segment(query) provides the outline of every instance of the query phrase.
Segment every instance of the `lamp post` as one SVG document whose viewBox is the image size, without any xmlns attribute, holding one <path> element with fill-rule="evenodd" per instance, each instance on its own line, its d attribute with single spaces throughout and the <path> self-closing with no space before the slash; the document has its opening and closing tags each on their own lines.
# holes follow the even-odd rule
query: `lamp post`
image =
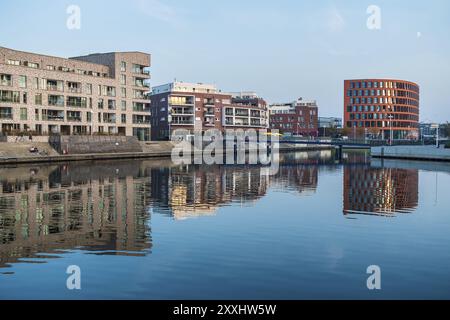
<svg viewBox="0 0 450 320">
<path fill-rule="evenodd" d="M 392 147 L 393 139 L 393 134 L 392 121 L 393 117 L 394 116 L 390 115 L 389 114 L 388 119 L 390 119 L 389 123 L 390 125 L 390 144 Z"/>
</svg>

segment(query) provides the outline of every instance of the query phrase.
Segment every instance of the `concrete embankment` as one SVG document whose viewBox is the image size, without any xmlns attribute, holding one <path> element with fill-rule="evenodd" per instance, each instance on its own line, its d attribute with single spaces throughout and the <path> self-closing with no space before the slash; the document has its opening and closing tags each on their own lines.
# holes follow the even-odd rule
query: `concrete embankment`
<svg viewBox="0 0 450 320">
<path fill-rule="evenodd" d="M 371 156 L 375 158 L 385 158 L 402 159 L 417 160 L 440 161 L 450 161 L 450 149 L 438 148 L 431 146 L 385 146 L 383 147 L 375 147 L 371 148 Z"/>
<path fill-rule="evenodd" d="M 170 142 L 140 142 L 141 151 L 129 152 L 115 152 L 89 153 L 85 150 L 92 150 L 92 148 L 82 148 L 85 153 L 67 154 L 59 154 L 49 143 L 39 142 L 0 143 L 0 165 L 5 164 L 36 163 L 68 162 L 73 161 L 105 160 L 132 159 L 161 158 L 167 158 L 171 156 L 174 145 Z M 280 152 L 323 150 L 331 149 L 334 147 L 327 145 L 309 145 L 287 144 L 281 144 L 279 148 Z M 31 147 L 36 147 L 39 152 L 33 153 L 29 152 Z"/>
</svg>

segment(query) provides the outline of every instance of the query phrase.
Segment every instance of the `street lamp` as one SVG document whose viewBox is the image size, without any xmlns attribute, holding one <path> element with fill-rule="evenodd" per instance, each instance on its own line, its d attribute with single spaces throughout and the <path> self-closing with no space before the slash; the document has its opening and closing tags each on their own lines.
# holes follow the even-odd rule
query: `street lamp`
<svg viewBox="0 0 450 320">
<path fill-rule="evenodd" d="M 389 119 L 391 120 L 389 121 L 390 127 L 390 144 L 392 147 L 393 139 L 393 132 L 392 123 L 393 115 L 389 115 L 388 118 Z"/>
</svg>

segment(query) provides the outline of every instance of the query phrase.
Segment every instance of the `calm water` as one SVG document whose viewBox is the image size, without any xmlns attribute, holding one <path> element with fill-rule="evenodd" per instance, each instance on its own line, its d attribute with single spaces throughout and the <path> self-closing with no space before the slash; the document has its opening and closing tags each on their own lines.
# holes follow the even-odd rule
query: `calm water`
<svg viewBox="0 0 450 320">
<path fill-rule="evenodd" d="M 174 166 L 166 160 L 124 161 L 9 167 L 0 167 L 0 298 L 45 298 L 68 299 L 116 298 L 133 299 L 251 299 L 443 298 L 450 298 L 450 166 L 408 162 L 372 161 L 363 153 L 346 153 L 343 162 L 336 162 L 330 151 L 284 154 L 278 175 L 268 176 L 266 168 L 251 166 Z M 369 291 L 366 286 L 368 265 L 380 265 L 382 272 L 382 291 Z M 66 267 L 77 264 L 81 269 L 81 291 L 66 289 Z"/>
</svg>

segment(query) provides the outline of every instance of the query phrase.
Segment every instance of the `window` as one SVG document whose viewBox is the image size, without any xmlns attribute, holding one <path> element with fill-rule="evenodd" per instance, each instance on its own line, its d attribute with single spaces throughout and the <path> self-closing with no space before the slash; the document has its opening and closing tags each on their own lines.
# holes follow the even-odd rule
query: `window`
<svg viewBox="0 0 450 320">
<path fill-rule="evenodd" d="M 104 101 L 101 97 L 98 101 L 98 109 L 103 109 L 104 103 Z"/>
<path fill-rule="evenodd" d="M 87 106 L 87 98 L 83 97 L 72 97 L 70 96 L 68 97 L 66 102 L 68 107 L 77 107 L 86 108 Z"/>
<path fill-rule="evenodd" d="M 20 120 L 27 120 L 27 108 L 20 108 Z"/>
<path fill-rule="evenodd" d="M 39 120 L 39 109 L 35 109 L 35 120 Z"/>
<path fill-rule="evenodd" d="M 121 62 L 121 67 L 120 68 L 121 72 L 126 72 L 126 62 L 122 61 Z"/>
<path fill-rule="evenodd" d="M 121 114 L 121 122 L 122 124 L 126 124 L 126 114 Z"/>
<path fill-rule="evenodd" d="M 88 122 L 92 122 L 92 112 L 88 111 L 86 114 L 87 123 Z"/>
<path fill-rule="evenodd" d="M 122 98 L 126 98 L 127 96 L 126 92 L 126 88 L 121 88 L 121 94 Z"/>
<path fill-rule="evenodd" d="M 0 102 L 21 103 L 20 102 L 20 92 L 16 91 L 1 91 L 0 89 Z"/>
<path fill-rule="evenodd" d="M 121 77 L 121 82 L 120 80 L 121 84 L 122 85 L 126 85 L 126 75 L 122 74 Z"/>
<path fill-rule="evenodd" d="M 42 94 L 38 93 L 40 94 L 36 94 L 35 97 L 35 104 L 38 105 L 42 105 Z"/>
<path fill-rule="evenodd" d="M 64 106 L 64 96 L 53 95 L 49 95 L 48 98 L 48 105 L 51 106 Z"/>
<path fill-rule="evenodd" d="M 108 109 L 113 110 L 117 109 L 116 108 L 116 101 L 114 100 L 108 100 Z"/>
<path fill-rule="evenodd" d="M 0 77 L 0 85 L 5 86 L 12 86 L 12 76 L 8 74 L 1 74 Z"/>
<path fill-rule="evenodd" d="M 52 65 L 47 65 L 46 68 L 47 70 L 54 71 L 56 70 L 56 67 Z"/>
<path fill-rule="evenodd" d="M 121 111 L 126 111 L 127 104 L 126 101 L 122 100 L 121 103 Z"/>
<path fill-rule="evenodd" d="M 88 95 L 92 95 L 92 84 L 86 84 L 86 92 Z"/>
<path fill-rule="evenodd" d="M 27 77 L 25 76 L 21 76 L 23 75 L 19 76 L 18 83 L 20 88 L 26 88 L 27 86 Z"/>
<path fill-rule="evenodd" d="M 36 90 L 40 89 L 39 88 L 39 78 L 35 77 L 34 79 L 33 77 L 33 88 Z"/>
<path fill-rule="evenodd" d="M 32 68 L 37 69 L 39 68 L 39 64 L 31 62 L 29 62 L 25 61 L 24 63 L 24 67 L 25 66 Z"/>
<path fill-rule="evenodd" d="M 20 66 L 20 61 L 18 60 L 12 60 L 8 59 L 7 62 L 8 65 L 11 65 Z"/>
</svg>

